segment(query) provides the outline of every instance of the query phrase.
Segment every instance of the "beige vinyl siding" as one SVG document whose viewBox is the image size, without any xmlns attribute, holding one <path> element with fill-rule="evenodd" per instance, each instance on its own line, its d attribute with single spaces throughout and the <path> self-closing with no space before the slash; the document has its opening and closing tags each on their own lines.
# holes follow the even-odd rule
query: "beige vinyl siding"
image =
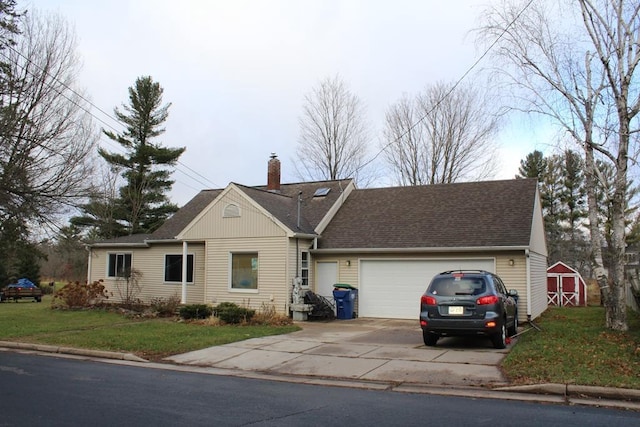
<svg viewBox="0 0 640 427">
<path fill-rule="evenodd" d="M 547 309 L 547 256 L 532 252 L 530 254 L 530 271 L 531 281 L 530 285 L 531 289 L 531 320 L 535 319 Z"/>
<path fill-rule="evenodd" d="M 287 276 L 289 245 L 288 238 L 275 237 L 259 238 L 217 239 L 206 241 L 207 268 L 206 272 L 207 278 L 205 302 L 215 304 L 222 302 L 232 302 L 252 308 L 259 309 L 262 304 L 273 305 L 279 313 L 286 313 L 288 309 L 289 282 Z M 243 253 L 258 252 L 258 290 L 230 290 L 230 261 L 232 253 Z"/>
<path fill-rule="evenodd" d="M 518 315 L 519 321 L 524 322 L 527 318 L 527 295 L 526 264 L 526 255 L 522 252 L 515 252 L 513 253 L 496 255 L 496 274 L 501 277 L 508 291 L 514 289 L 518 291 Z M 513 267 L 510 263 L 510 260 L 513 260 Z"/>
<path fill-rule="evenodd" d="M 362 255 L 354 254 L 342 255 L 316 254 L 313 258 L 314 263 L 320 261 L 338 261 L 338 282 L 347 283 L 359 288 L 359 261 L 370 259 L 436 260 L 451 258 L 458 259 L 480 259 L 493 258 L 495 262 L 495 271 L 504 281 L 507 289 L 514 289 L 518 291 L 519 297 L 518 309 L 519 309 L 519 321 L 527 321 L 527 296 L 526 257 L 523 251 L 515 251 L 511 252 L 487 252 L 443 253 L 435 254 L 431 253 L 401 254 L 395 253 Z M 425 278 L 425 289 L 429 282 L 430 278 Z M 509 262 L 512 258 L 514 262 L 512 267 Z M 351 265 L 346 265 L 349 260 Z"/>
<path fill-rule="evenodd" d="M 313 244 L 313 240 L 305 239 L 299 239 L 296 247 L 296 238 L 289 238 L 288 259 L 288 263 L 289 267 L 288 272 L 288 282 L 291 287 L 293 283 L 292 280 L 300 274 L 301 262 L 301 252 L 309 252 L 309 285 L 312 290 L 313 288 L 313 264 L 314 260 L 312 255 L 310 252 L 310 248 Z"/>
<path fill-rule="evenodd" d="M 176 244 L 163 244 L 153 245 L 147 248 L 124 249 L 113 249 L 93 248 L 92 253 L 91 274 L 90 281 L 103 279 L 105 287 L 113 295 L 110 299 L 114 301 L 120 301 L 124 291 L 124 283 L 120 280 L 107 277 L 107 262 L 109 253 L 132 253 L 132 268 L 139 271 L 141 275 L 139 280 L 140 290 L 139 294 L 133 296 L 147 303 L 153 298 L 167 298 L 174 295 L 182 296 L 182 282 L 164 282 L 164 270 L 165 254 L 182 254 L 182 243 Z M 194 255 L 194 283 L 187 284 L 187 303 L 202 303 L 204 295 L 204 268 L 205 264 L 204 245 L 200 244 L 189 244 L 187 253 Z"/>
<path fill-rule="evenodd" d="M 257 205 L 248 200 L 244 195 L 232 188 L 209 206 L 179 237 L 185 239 L 203 240 L 215 238 L 257 238 L 275 236 L 285 236 L 286 232 L 271 216 L 267 214 Z M 238 206 L 240 215 L 236 217 L 224 217 L 224 210 L 230 203 Z"/>
</svg>

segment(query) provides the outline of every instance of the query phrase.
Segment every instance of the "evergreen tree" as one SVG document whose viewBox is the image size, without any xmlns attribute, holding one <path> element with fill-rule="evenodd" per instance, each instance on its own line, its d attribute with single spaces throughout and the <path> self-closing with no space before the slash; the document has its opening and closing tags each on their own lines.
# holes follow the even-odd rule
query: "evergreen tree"
<svg viewBox="0 0 640 427">
<path fill-rule="evenodd" d="M 122 176 L 126 183 L 121 187 L 113 214 L 118 222 L 125 225 L 125 233 L 118 230 L 113 231 L 119 234 L 151 233 L 156 229 L 172 214 L 178 210 L 177 206 L 169 202 L 167 195 L 174 181 L 169 178 L 172 172 L 169 167 L 175 165 L 185 148 L 168 148 L 152 141 L 166 130 L 161 125 L 167 120 L 170 104 L 162 105 L 163 88 L 149 76 L 137 78 L 134 86 L 129 88 L 129 105 L 122 104 L 123 112 L 116 107 L 113 114 L 125 125 L 126 130 L 120 134 L 104 130 L 105 135 L 125 148 L 125 154 L 112 153 L 100 148 L 99 153 L 112 167 L 123 168 Z"/>
<path fill-rule="evenodd" d="M 516 175 L 516 178 L 537 178 L 539 182 L 542 182 L 544 174 L 546 173 L 547 166 L 547 162 L 542 152 L 536 150 L 528 154 L 524 159 L 520 161 L 519 174 L 520 175 Z"/>
</svg>

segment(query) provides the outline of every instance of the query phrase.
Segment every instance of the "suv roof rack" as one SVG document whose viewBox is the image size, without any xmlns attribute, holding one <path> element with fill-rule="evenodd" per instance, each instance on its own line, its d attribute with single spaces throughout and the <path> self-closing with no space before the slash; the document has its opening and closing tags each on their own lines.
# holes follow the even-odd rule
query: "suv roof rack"
<svg viewBox="0 0 640 427">
<path fill-rule="evenodd" d="M 485 270 L 477 269 L 458 269 L 456 270 L 450 270 L 439 273 L 440 275 L 456 273 L 471 273 L 469 272 L 478 273 L 486 273 L 493 274 Z"/>
</svg>

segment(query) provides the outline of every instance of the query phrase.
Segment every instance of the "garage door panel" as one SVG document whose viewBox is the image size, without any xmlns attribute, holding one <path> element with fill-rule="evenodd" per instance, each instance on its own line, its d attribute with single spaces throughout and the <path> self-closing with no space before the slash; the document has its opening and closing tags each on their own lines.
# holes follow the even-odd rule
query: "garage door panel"
<svg viewBox="0 0 640 427">
<path fill-rule="evenodd" d="M 495 261 L 491 259 L 451 259 L 449 260 L 361 260 L 360 265 L 360 286 L 358 298 L 358 314 L 362 317 L 417 319 L 419 315 L 419 301 L 431 278 L 442 271 L 460 269 L 482 269 L 494 272 Z"/>
</svg>

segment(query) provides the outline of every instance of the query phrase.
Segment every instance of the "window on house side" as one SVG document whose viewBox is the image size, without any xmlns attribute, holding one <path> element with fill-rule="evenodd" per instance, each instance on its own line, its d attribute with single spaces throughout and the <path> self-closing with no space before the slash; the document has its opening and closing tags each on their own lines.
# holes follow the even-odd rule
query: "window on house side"
<svg viewBox="0 0 640 427">
<path fill-rule="evenodd" d="M 107 276 L 112 278 L 119 277 L 127 277 L 131 274 L 132 254 L 130 253 L 108 253 L 108 269 Z"/>
<path fill-rule="evenodd" d="M 165 282 L 182 282 L 182 267 L 183 263 L 181 254 L 165 254 L 164 279 Z M 187 256 L 187 282 L 193 283 L 194 255 L 189 253 Z"/>
<path fill-rule="evenodd" d="M 231 272 L 231 288 L 239 290 L 258 290 L 258 253 L 232 253 Z"/>
<path fill-rule="evenodd" d="M 309 256 L 309 252 L 302 252 L 301 255 L 301 267 L 300 276 L 302 280 L 302 286 L 309 286 L 309 260 L 310 262 Z"/>
</svg>

